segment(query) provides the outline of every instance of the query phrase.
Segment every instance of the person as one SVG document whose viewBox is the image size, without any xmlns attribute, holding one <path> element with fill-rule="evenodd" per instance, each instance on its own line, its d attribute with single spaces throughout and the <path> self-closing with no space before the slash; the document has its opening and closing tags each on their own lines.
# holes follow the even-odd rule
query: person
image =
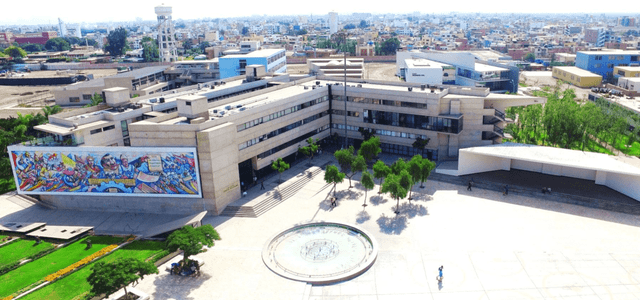
<svg viewBox="0 0 640 300">
<path fill-rule="evenodd" d="M 260 188 L 261 190 L 265 190 L 264 184 L 264 180 L 262 180 L 261 183 L 261 187 Z"/>
<path fill-rule="evenodd" d="M 551 194 L 551 189 L 549 186 L 547 189 L 547 193 L 550 194 Z"/>
<path fill-rule="evenodd" d="M 331 206 L 333 207 L 337 207 L 336 199 L 335 197 L 331 197 Z"/>
<path fill-rule="evenodd" d="M 443 278 L 443 266 L 440 266 L 438 270 L 439 270 L 438 281 L 440 281 L 441 282 Z"/>
<path fill-rule="evenodd" d="M 244 191 L 244 183 L 245 182 L 241 181 L 241 191 Z"/>
<path fill-rule="evenodd" d="M 504 188 L 503 195 L 508 195 L 508 185 L 505 185 Z"/>
<path fill-rule="evenodd" d="M 467 190 L 470 191 L 472 191 L 472 181 L 469 181 L 468 184 Z"/>
<path fill-rule="evenodd" d="M 545 187 L 542 188 L 542 193 L 545 194 L 547 190 L 547 188 Z"/>
</svg>

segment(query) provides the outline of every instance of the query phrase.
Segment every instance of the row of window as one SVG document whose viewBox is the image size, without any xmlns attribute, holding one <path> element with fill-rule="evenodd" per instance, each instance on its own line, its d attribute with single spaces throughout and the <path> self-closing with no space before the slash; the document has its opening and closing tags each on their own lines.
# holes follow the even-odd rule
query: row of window
<svg viewBox="0 0 640 300">
<path fill-rule="evenodd" d="M 324 102 L 328 100 L 328 96 L 325 96 L 297 105 L 288 108 L 271 114 L 264 117 L 258 118 L 237 126 L 237 131 L 239 132 L 261 124 L 284 116 L 289 114 L 312 106 Z"/>
<path fill-rule="evenodd" d="M 369 110 L 365 110 L 363 115 L 364 119 L 363 122 L 368 123 L 420 129 L 443 132 L 458 133 L 462 131 L 463 127 L 463 119 L 452 119 L 439 117 L 425 116 L 392 112 Z"/>
<path fill-rule="evenodd" d="M 297 138 L 287 142 L 283 144 L 273 148 L 258 155 L 257 158 L 259 160 L 263 159 L 282 150 L 286 148 L 294 145 L 303 141 L 312 136 L 329 129 L 329 125 L 328 124 L 321 127 L 301 136 Z"/>
<path fill-rule="evenodd" d="M 411 133 L 395 131 L 385 130 L 379 129 L 375 129 L 375 135 L 381 136 L 385 136 L 405 138 L 414 140 L 418 137 L 423 139 L 427 139 L 426 135 L 415 134 Z M 345 130 L 345 124 L 332 124 L 332 128 L 340 130 Z M 358 131 L 361 127 L 347 125 L 347 130 Z"/>
<path fill-rule="evenodd" d="M 240 144 L 239 145 L 239 150 L 241 150 L 276 136 L 311 122 L 327 115 L 328 115 L 328 111 L 326 111 L 321 113 L 311 116 L 288 125 L 273 131 L 267 134 L 249 140 Z"/>
<path fill-rule="evenodd" d="M 266 85 L 262 86 L 261 86 L 233 93 L 227 94 L 221 96 L 210 98 L 208 99 L 208 103 L 232 97 L 243 94 L 248 93 L 266 88 Z"/>
<path fill-rule="evenodd" d="M 382 152 L 406 156 L 421 155 L 432 161 L 437 161 L 438 157 L 438 151 L 436 150 L 426 149 L 422 150 L 411 146 L 398 145 L 394 144 L 381 143 L 380 147 Z"/>
<path fill-rule="evenodd" d="M 401 101 L 388 100 L 359 97 L 347 97 L 347 101 L 361 103 L 381 105 L 400 107 L 407 107 L 414 108 L 427 109 L 427 103 L 420 103 Z M 342 96 L 333 96 L 333 100 L 343 101 L 344 97 Z"/>
<path fill-rule="evenodd" d="M 112 125 L 101 128 L 98 128 L 90 131 L 90 133 L 91 135 L 99 133 L 105 131 L 107 131 L 115 129 L 115 125 Z"/>
<path fill-rule="evenodd" d="M 275 55 L 268 58 L 268 64 L 272 63 L 285 56 L 285 51 L 281 51 L 283 52 L 280 52 Z"/>
<path fill-rule="evenodd" d="M 359 117 L 360 115 L 360 113 L 355 111 L 347 111 L 347 115 L 350 117 Z M 344 110 L 335 110 L 335 108 L 332 112 L 332 114 L 337 115 L 343 116 L 345 115 Z"/>
<path fill-rule="evenodd" d="M 278 70 L 284 66 L 286 65 L 286 61 L 284 61 L 280 63 L 275 66 L 272 67 L 267 70 L 267 72 L 272 72 Z"/>
</svg>

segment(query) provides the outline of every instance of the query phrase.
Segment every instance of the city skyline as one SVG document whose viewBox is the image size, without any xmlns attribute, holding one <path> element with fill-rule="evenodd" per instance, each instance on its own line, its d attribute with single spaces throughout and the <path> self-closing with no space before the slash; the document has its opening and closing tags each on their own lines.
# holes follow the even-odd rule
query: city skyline
<svg viewBox="0 0 640 300">
<path fill-rule="evenodd" d="M 502 0 L 481 2 L 468 0 L 458 1 L 454 7 L 448 2 L 431 3 L 427 5 L 417 1 L 409 1 L 400 6 L 365 5 L 357 2 L 342 2 L 335 0 L 324 1 L 320 8 L 303 6 L 298 2 L 290 0 L 278 1 L 276 5 L 270 5 L 266 7 L 263 3 L 255 0 L 244 1 L 241 11 L 229 4 L 219 5 L 209 2 L 195 6 L 188 3 L 176 1 L 163 1 L 167 5 L 172 6 L 174 19 L 232 18 L 239 17 L 291 15 L 325 15 L 333 10 L 339 14 L 361 13 L 384 14 L 408 14 L 416 12 L 423 14 L 474 13 L 528 13 L 532 14 L 543 13 L 582 13 L 596 15 L 607 14 L 620 14 L 633 15 L 640 14 L 640 11 L 632 12 L 616 11 L 623 7 L 634 7 L 635 2 L 631 0 L 624 0 L 613 6 L 595 9 L 589 6 L 574 6 L 570 3 L 560 3 L 549 0 L 536 1 L 536 6 L 528 7 L 514 6 L 511 1 Z M 4 15 L 0 21 L 0 25 L 56 25 L 59 17 L 66 23 L 132 22 L 137 20 L 154 21 L 156 17 L 154 11 L 154 7 L 162 4 L 162 1 L 151 1 L 147 0 L 134 2 L 118 0 L 110 1 L 108 6 L 102 7 L 94 14 L 91 7 L 81 7 L 74 9 L 69 9 L 73 4 L 84 5 L 83 1 L 63 6 L 53 5 L 47 1 L 37 0 L 22 14 L 14 14 Z M 5 11 L 12 11 L 16 12 L 24 10 L 19 2 L 9 2 L 4 5 Z"/>
</svg>

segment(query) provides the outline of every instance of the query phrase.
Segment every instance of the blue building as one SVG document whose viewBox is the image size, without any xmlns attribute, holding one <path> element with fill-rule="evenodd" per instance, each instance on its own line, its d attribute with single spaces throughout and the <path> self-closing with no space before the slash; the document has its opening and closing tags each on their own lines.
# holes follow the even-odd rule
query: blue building
<svg viewBox="0 0 640 300">
<path fill-rule="evenodd" d="M 222 79 L 241 75 L 245 75 L 245 69 L 247 65 L 261 65 L 265 66 L 265 71 L 268 73 L 272 72 L 281 73 L 286 72 L 286 58 L 285 49 L 264 49 L 251 52 L 244 55 L 230 55 L 219 58 L 219 62 L 220 78 Z"/>
<path fill-rule="evenodd" d="M 640 51 L 620 51 L 581 51 L 577 52 L 575 66 L 580 68 L 602 76 L 604 81 L 613 81 L 613 69 L 617 66 L 637 66 L 640 62 Z"/>
</svg>

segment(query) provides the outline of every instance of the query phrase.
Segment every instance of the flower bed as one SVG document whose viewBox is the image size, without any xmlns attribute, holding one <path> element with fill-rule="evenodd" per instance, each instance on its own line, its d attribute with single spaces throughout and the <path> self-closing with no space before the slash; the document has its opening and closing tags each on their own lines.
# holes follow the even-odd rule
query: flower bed
<svg viewBox="0 0 640 300">
<path fill-rule="evenodd" d="M 88 263 L 92 261 L 92 260 L 110 252 L 119 246 L 117 245 L 110 245 L 96 252 L 65 268 L 56 272 L 45 277 L 45 280 L 51 282 L 59 277 L 64 275 L 83 265 Z"/>
</svg>

